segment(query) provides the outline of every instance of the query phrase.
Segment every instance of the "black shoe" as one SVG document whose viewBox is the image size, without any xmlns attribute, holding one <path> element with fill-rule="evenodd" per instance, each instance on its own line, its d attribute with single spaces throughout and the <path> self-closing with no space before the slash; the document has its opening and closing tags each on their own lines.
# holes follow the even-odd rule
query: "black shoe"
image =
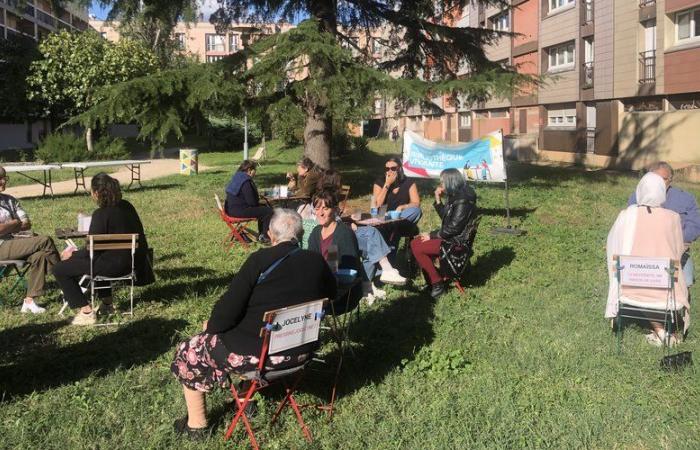
<svg viewBox="0 0 700 450">
<path fill-rule="evenodd" d="M 173 424 L 174 430 L 178 435 L 185 435 L 190 439 L 194 441 L 203 441 L 210 437 L 211 429 L 207 427 L 203 428 L 191 428 L 187 425 L 188 419 L 187 415 L 185 417 L 175 420 Z"/>
<path fill-rule="evenodd" d="M 445 286 L 443 282 L 439 282 L 432 285 L 430 294 L 435 300 L 444 294 L 445 294 L 446 290 Z"/>
</svg>

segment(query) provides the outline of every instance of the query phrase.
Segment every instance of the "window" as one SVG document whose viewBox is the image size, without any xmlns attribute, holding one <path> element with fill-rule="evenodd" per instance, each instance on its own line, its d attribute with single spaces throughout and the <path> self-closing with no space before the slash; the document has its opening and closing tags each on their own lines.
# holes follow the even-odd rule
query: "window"
<svg viewBox="0 0 700 450">
<path fill-rule="evenodd" d="M 506 109 L 501 109 L 499 110 L 494 110 L 490 111 L 490 117 L 493 118 L 507 118 L 509 117 L 508 110 Z"/>
<path fill-rule="evenodd" d="M 225 51 L 224 44 L 224 35 L 206 34 L 206 50 L 209 51 L 221 51 L 221 52 Z"/>
<path fill-rule="evenodd" d="M 374 110 L 375 114 L 378 114 L 382 112 L 383 105 L 383 101 L 380 97 L 380 99 L 375 99 L 374 102 Z"/>
<path fill-rule="evenodd" d="M 565 109 L 548 110 L 548 127 L 576 127 L 576 112 L 575 108 L 569 108 Z"/>
<path fill-rule="evenodd" d="M 549 62 L 548 67 L 549 71 L 573 68 L 575 60 L 575 43 L 569 43 L 553 47 L 552 46 L 548 51 Z"/>
<path fill-rule="evenodd" d="M 510 23 L 509 12 L 507 11 L 503 13 L 495 16 L 494 15 L 490 20 L 492 30 L 501 31 L 509 31 L 510 27 Z"/>
<path fill-rule="evenodd" d="M 220 60 L 224 58 L 224 56 L 222 55 L 207 55 L 206 58 L 206 62 L 208 63 L 212 63 Z"/>
<path fill-rule="evenodd" d="M 676 29 L 676 40 L 680 41 L 692 39 L 700 39 L 700 8 L 697 8 L 677 13 L 675 17 Z"/>
<path fill-rule="evenodd" d="M 459 116 L 459 127 L 462 128 L 467 128 L 471 127 L 471 115 L 470 111 L 465 113 L 460 113 Z"/>
<path fill-rule="evenodd" d="M 565 6 L 573 4 L 575 0 L 549 0 L 549 11 L 550 13 L 558 9 L 565 7 Z"/>
<path fill-rule="evenodd" d="M 236 52 L 239 46 L 238 44 L 239 42 L 239 35 L 235 34 L 231 34 L 230 36 L 229 34 L 229 51 L 232 52 Z"/>
<path fill-rule="evenodd" d="M 180 51 L 185 49 L 185 34 L 183 33 L 175 33 L 175 39 L 177 47 Z"/>
</svg>

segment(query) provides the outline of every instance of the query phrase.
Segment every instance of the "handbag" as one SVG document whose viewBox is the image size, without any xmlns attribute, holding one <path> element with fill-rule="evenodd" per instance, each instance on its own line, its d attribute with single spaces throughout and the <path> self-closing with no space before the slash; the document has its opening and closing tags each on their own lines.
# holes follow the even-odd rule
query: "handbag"
<svg viewBox="0 0 700 450">
<path fill-rule="evenodd" d="M 688 351 L 672 355 L 664 356 L 661 360 L 660 365 L 662 370 L 669 371 L 679 370 L 687 366 L 692 365 L 692 353 Z"/>
<path fill-rule="evenodd" d="M 441 274 L 445 277 L 452 278 L 459 278 L 468 265 L 471 255 L 468 247 L 456 241 L 449 241 L 443 240 L 440 245 L 440 251 L 439 255 L 440 269 Z"/>
</svg>

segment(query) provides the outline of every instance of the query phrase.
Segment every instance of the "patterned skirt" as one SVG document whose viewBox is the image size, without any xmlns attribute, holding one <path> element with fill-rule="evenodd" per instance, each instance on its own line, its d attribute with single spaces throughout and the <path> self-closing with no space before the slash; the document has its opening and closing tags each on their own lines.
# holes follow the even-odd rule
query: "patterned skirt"
<svg viewBox="0 0 700 450">
<path fill-rule="evenodd" d="M 176 350 L 174 359 L 171 365 L 171 370 L 180 383 L 191 389 L 203 392 L 209 392 L 218 385 L 224 386 L 228 379 L 228 375 L 233 373 L 242 374 L 255 370 L 259 362 L 259 357 L 252 355 L 241 355 L 228 351 L 221 338 L 217 335 L 204 332 L 194 336 L 190 339 L 179 344 Z M 294 360 L 297 364 L 301 364 L 308 358 L 307 354 L 296 356 L 268 356 L 266 368 L 271 369 L 289 365 Z"/>
</svg>

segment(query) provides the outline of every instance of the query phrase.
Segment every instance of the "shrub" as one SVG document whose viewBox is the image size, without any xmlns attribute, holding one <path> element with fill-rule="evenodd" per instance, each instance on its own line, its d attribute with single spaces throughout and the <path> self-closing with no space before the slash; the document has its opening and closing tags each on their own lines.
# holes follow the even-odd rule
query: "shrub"
<svg viewBox="0 0 700 450">
<path fill-rule="evenodd" d="M 350 136 L 350 140 L 352 144 L 352 150 L 357 151 L 364 152 L 369 151 L 369 141 L 366 137 L 362 136 Z"/>
<path fill-rule="evenodd" d="M 97 160 L 113 160 L 126 159 L 130 156 L 124 140 L 119 138 L 114 139 L 109 136 L 103 136 L 94 142 L 94 149 L 92 153 L 88 152 L 85 140 L 83 136 L 78 136 L 72 133 L 66 133 L 56 132 L 45 137 L 35 152 L 35 159 L 46 163 L 61 162 L 75 162 Z"/>
<path fill-rule="evenodd" d="M 295 105 L 289 98 L 285 98 L 280 101 L 270 106 L 268 112 L 271 122 L 271 130 L 274 138 L 282 140 L 286 146 L 292 146 L 300 144 L 303 140 L 303 132 L 305 121 L 304 115 L 298 105 Z"/>
<path fill-rule="evenodd" d="M 210 118 L 209 130 L 210 136 L 210 148 L 220 150 L 239 150 L 243 148 L 245 130 L 243 121 L 239 119 L 221 118 Z M 262 140 L 262 132 L 259 126 L 253 122 L 248 121 L 248 138 L 249 148 L 251 148 Z"/>
</svg>

